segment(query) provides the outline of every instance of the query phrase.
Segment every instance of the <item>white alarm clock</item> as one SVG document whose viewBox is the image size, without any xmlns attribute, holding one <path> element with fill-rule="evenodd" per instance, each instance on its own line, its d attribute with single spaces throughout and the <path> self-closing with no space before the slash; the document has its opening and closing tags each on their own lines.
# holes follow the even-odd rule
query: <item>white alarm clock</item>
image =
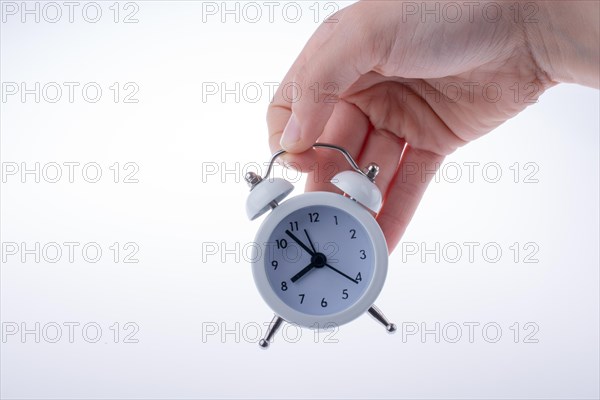
<svg viewBox="0 0 600 400">
<path fill-rule="evenodd" d="M 371 212 L 377 213 L 381 207 L 382 195 L 373 180 L 380 169 L 372 162 L 363 173 L 347 151 L 338 146 L 319 143 L 313 147 L 337 150 L 345 156 L 353 170 L 341 172 L 330 181 L 343 191 L 344 195 L 327 192 L 305 193 L 282 202 L 293 190 L 293 184 L 281 178 L 269 178 L 274 162 L 284 151 L 279 151 L 272 156 L 264 179 L 251 171 L 244 178 L 252 188 L 246 203 L 247 216 L 252 220 L 271 210 L 258 230 L 253 248 L 252 263 L 253 277 L 260 293 L 265 301 L 274 311 L 275 315 L 265 336 L 259 343 L 262 348 L 268 347 L 275 333 L 284 321 L 313 329 L 325 329 L 347 323 L 367 312 L 384 325 L 389 333 L 397 330 L 394 324 L 390 323 L 374 304 L 384 285 L 388 264 L 388 250 L 383 233 Z"/>
</svg>

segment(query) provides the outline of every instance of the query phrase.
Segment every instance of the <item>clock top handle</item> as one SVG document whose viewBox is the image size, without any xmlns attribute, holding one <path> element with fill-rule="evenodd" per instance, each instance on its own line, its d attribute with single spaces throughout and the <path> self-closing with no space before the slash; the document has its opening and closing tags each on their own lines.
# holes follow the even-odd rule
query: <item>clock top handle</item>
<svg viewBox="0 0 600 400">
<path fill-rule="evenodd" d="M 362 171 L 350 154 L 343 148 L 337 145 L 322 143 L 316 143 L 311 147 L 335 150 L 343 154 L 353 170 L 340 172 L 333 178 L 331 182 L 350 197 L 377 214 L 382 206 L 382 196 L 380 190 L 375 184 L 375 178 L 380 170 L 376 163 L 371 163 Z M 247 201 L 247 211 L 249 218 L 253 219 L 266 212 L 269 208 L 273 208 L 294 189 L 290 183 L 282 179 L 269 180 L 275 160 L 287 151 L 281 150 L 272 155 L 264 178 L 252 172 L 248 172 L 244 179 L 250 186 L 252 192 Z M 270 184 L 260 186 L 265 182 L 270 182 Z M 260 191 L 255 189 L 260 187 Z"/>
<path fill-rule="evenodd" d="M 374 180 L 379 171 L 379 167 L 374 163 L 370 163 L 367 167 L 365 171 L 362 171 L 351 155 L 348 152 L 348 151 L 341 147 L 336 145 L 324 143 L 316 143 L 311 147 L 316 148 L 321 148 L 335 150 L 343 154 L 346 159 L 354 171 L 366 177 L 372 182 L 374 182 Z M 269 163 L 267 170 L 263 179 L 268 179 L 272 171 L 274 163 L 279 157 L 287 152 L 284 150 L 280 150 L 273 154 Z"/>
</svg>

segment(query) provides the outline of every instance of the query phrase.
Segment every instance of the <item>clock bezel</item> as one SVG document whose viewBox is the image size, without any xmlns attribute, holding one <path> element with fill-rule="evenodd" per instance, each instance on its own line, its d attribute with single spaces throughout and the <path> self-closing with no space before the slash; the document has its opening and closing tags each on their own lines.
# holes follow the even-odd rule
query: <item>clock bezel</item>
<svg viewBox="0 0 600 400">
<path fill-rule="evenodd" d="M 268 215 L 261 225 L 256 235 L 255 244 L 252 248 L 252 270 L 255 283 L 263 299 L 275 313 L 288 322 L 306 327 L 323 329 L 329 327 L 333 324 L 340 326 L 353 320 L 366 312 L 374 303 L 383 288 L 387 274 L 388 262 L 388 250 L 385 238 L 377 222 L 367 209 L 349 198 L 330 192 L 312 192 L 302 194 L 287 200 L 278 206 Z M 374 253 L 374 267 L 372 279 L 360 298 L 346 309 L 333 314 L 323 315 L 314 315 L 301 312 L 291 307 L 281 299 L 270 285 L 264 262 L 266 254 L 265 247 L 273 231 L 280 222 L 296 210 L 311 206 L 328 206 L 337 208 L 353 216 L 365 229 L 373 245 Z M 257 247 L 260 247 L 260 254 L 257 254 Z"/>
</svg>

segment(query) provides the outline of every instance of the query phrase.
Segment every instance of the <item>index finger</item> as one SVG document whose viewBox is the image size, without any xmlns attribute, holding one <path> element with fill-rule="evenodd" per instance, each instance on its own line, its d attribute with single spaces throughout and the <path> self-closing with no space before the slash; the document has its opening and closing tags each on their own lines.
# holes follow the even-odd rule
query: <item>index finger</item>
<svg viewBox="0 0 600 400">
<path fill-rule="evenodd" d="M 302 153 L 310 149 L 322 134 L 333 112 L 336 102 L 344 98 L 350 88 L 364 75 L 385 60 L 393 43 L 394 34 L 383 34 L 393 27 L 388 22 L 374 29 L 369 23 L 373 18 L 368 16 L 378 10 L 372 10 L 366 2 L 359 2 L 346 9 L 343 16 L 318 49 L 311 54 L 310 58 L 303 64 L 297 62 L 287 77 L 277 102 L 273 104 L 274 117 L 269 120 L 270 145 L 278 149 L 277 142 L 286 150 L 292 153 Z M 292 83 L 292 88 L 298 95 L 290 101 L 283 96 L 287 83 Z"/>
<path fill-rule="evenodd" d="M 336 28 L 342 16 L 345 12 L 347 8 L 344 8 L 322 23 L 317 29 L 298 56 L 283 79 L 276 92 L 267 111 L 267 120 L 269 135 L 269 144 L 271 152 L 273 153 L 280 149 L 280 139 L 284 129 L 291 115 L 291 112 L 293 96 L 288 96 L 285 90 L 289 88 L 298 72 L 328 39 Z"/>
</svg>

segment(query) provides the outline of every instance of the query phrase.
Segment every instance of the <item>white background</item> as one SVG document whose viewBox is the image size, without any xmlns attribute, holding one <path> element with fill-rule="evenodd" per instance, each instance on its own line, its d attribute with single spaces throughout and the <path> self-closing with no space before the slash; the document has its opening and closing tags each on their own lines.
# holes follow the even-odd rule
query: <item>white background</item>
<svg viewBox="0 0 600 400">
<path fill-rule="evenodd" d="M 35 182 L 32 176 L 7 176 L 1 191 L 1 241 L 20 244 L 79 242 L 72 264 L 65 253 L 57 263 L 5 253 L 1 269 L 1 397 L 6 398 L 458 398 L 597 398 L 599 394 L 599 222 L 599 91 L 565 84 L 546 92 L 536 105 L 445 160 L 461 167 L 462 178 L 453 184 L 454 170 L 449 169 L 430 187 L 401 244 L 391 256 L 389 278 L 377 303 L 400 329 L 393 337 L 366 315 L 327 336 L 301 331 L 290 328 L 278 335 L 268 352 L 258 349 L 255 327 L 273 316 L 256 291 L 244 252 L 261 222 L 248 222 L 243 209 L 248 187 L 239 179 L 247 163 L 264 163 L 268 158 L 265 115 L 269 100 L 268 86 L 280 80 L 317 25 L 311 2 L 302 2 L 302 16 L 296 24 L 285 20 L 280 2 L 271 24 L 266 14 L 255 24 L 242 17 L 203 14 L 202 2 L 136 2 L 138 23 L 121 23 L 132 9 L 121 4 L 118 24 L 108 2 L 101 2 L 102 16 L 98 23 L 85 22 L 78 6 L 72 24 L 62 3 L 63 18 L 55 23 L 5 14 L 1 29 L 1 81 L 21 83 L 79 82 L 73 103 L 68 102 L 66 88 L 57 104 L 17 95 L 1 100 L 1 165 L 98 162 L 104 174 L 98 183 L 85 182 L 78 167 L 72 184 L 65 175 L 58 183 Z M 453 264 L 447 254 L 409 254 L 410 246 L 433 248 L 457 242 L 465 253 Z M 256 92 L 203 96 L 207 84 L 234 86 L 263 86 L 264 92 L 254 101 Z M 503 175 L 496 184 L 478 168 L 471 183 L 464 162 L 497 163 Z M 135 103 L 114 102 L 111 84 L 133 82 L 139 87 Z M 138 183 L 113 183 L 112 164 L 136 163 Z M 136 243 L 138 263 L 123 263 L 123 248 L 115 264 L 111 244 Z M 101 100 L 92 104 L 81 98 L 81 86 L 96 81 L 103 89 Z M 83 260 L 80 247 L 89 242 L 97 242 L 104 252 L 97 264 Z M 98 323 L 103 333 L 98 343 L 89 343 L 81 330 L 86 323 Z M 503 249 L 499 262 L 486 261 L 481 250 L 489 242 Z M 127 321 L 138 327 L 137 343 L 123 343 Z M 8 327 L 34 329 L 40 323 L 39 335 L 5 335 Z M 481 328 L 489 322 L 503 330 L 496 344 L 485 341 L 496 336 L 493 327 L 484 335 Z M 524 263 L 526 242 L 536 247 L 535 263 Z M 525 163 L 537 167 L 533 183 L 525 183 Z M 55 334 L 52 323 L 64 326 L 58 343 L 49 343 Z M 472 261 L 463 242 L 478 242 Z M 433 330 L 439 322 L 438 344 L 434 333 L 421 337 L 422 328 Z M 67 322 L 79 323 L 70 344 Z M 540 328 L 531 338 L 538 343 L 524 343 L 533 326 Z M 471 344 L 466 324 L 477 323 Z M 517 241 L 521 249 L 516 261 L 511 246 Z M 453 343 L 456 325 L 462 326 L 462 336 Z M 114 343 L 115 322 L 120 323 L 118 343 Z M 328 14 L 321 2 L 318 22 Z M 514 163 L 521 171 L 515 184 Z M 515 343 L 515 322 L 520 334 Z"/>
</svg>

